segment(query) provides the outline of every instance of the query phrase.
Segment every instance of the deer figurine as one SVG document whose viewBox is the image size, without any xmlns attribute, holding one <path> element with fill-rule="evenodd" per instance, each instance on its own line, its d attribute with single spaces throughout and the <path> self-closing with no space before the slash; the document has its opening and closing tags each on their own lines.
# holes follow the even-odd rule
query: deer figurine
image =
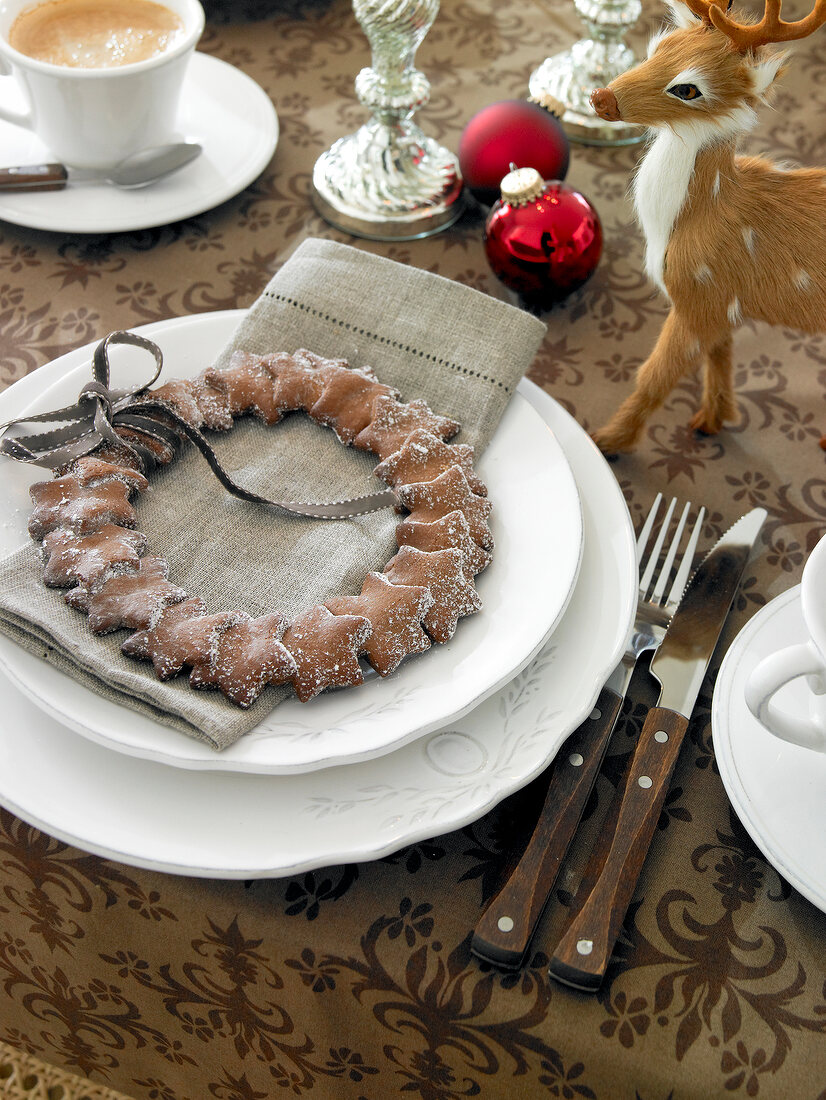
<svg viewBox="0 0 826 1100">
<path fill-rule="evenodd" d="M 674 25 L 653 37 L 646 60 L 593 93 L 590 101 L 599 118 L 649 126 L 655 136 L 637 171 L 633 189 L 635 209 L 646 240 L 646 272 L 671 300 L 671 309 L 649 358 L 639 367 L 635 389 L 593 438 L 604 453 L 631 450 L 651 413 L 662 404 L 680 378 L 705 361 L 701 407 L 691 421 L 692 428 L 711 435 L 737 415 L 732 376 L 732 331 L 747 318 L 812 333 L 826 330 L 826 169 L 786 170 L 763 158 L 735 155 L 736 139 L 756 125 L 755 108 L 766 98 L 788 55 L 765 47 L 805 37 L 826 22 L 826 0 L 817 0 L 813 12 L 794 23 L 780 19 L 781 0 L 767 0 L 761 21 L 743 24 L 707 0 L 670 3 Z"/>
</svg>

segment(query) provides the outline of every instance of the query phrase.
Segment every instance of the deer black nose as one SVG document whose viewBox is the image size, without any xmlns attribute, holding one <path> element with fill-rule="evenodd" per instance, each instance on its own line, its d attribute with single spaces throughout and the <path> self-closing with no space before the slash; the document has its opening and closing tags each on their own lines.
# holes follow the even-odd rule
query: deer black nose
<svg viewBox="0 0 826 1100">
<path fill-rule="evenodd" d="M 609 121 L 620 121 L 622 116 L 614 93 L 608 88 L 602 88 L 594 91 L 590 97 L 590 104 L 597 115 L 604 120 Z"/>
</svg>

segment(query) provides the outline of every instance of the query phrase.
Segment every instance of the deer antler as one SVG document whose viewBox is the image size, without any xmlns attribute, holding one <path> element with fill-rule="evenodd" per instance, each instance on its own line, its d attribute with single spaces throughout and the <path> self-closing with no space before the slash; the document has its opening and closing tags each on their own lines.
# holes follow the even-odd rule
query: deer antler
<svg viewBox="0 0 826 1100">
<path fill-rule="evenodd" d="M 692 13 L 702 20 L 707 24 L 711 24 L 710 10 L 714 3 L 714 0 L 685 0 L 686 5 Z"/>
<path fill-rule="evenodd" d="M 787 22 L 780 19 L 781 0 L 766 0 L 763 18 L 757 24 L 741 24 L 734 21 L 713 2 L 707 4 L 702 0 L 686 0 L 692 11 L 709 21 L 728 38 L 735 49 L 742 52 L 769 44 L 801 39 L 811 34 L 826 22 L 826 0 L 816 0 L 814 8 L 807 17 L 793 22 Z M 706 8 L 707 15 L 702 13 L 698 8 Z"/>
</svg>

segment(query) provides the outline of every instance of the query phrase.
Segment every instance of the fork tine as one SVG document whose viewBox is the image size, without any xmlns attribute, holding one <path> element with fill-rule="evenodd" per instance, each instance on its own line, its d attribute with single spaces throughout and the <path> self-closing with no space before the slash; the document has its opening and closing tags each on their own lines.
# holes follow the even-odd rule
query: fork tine
<svg viewBox="0 0 826 1100">
<path fill-rule="evenodd" d="M 662 548 L 676 503 L 676 497 L 672 499 L 665 516 L 661 524 L 655 544 L 640 582 L 640 592 L 644 595 L 647 591 L 650 584 L 661 553 Z"/>
<path fill-rule="evenodd" d="M 651 600 L 656 603 L 660 602 L 673 565 L 690 509 L 692 504 L 688 501 L 684 507 L 665 559 L 659 571 L 657 583 L 651 596 Z"/>
<path fill-rule="evenodd" d="M 704 507 L 701 506 L 681 563 L 666 601 L 666 606 L 675 605 L 679 602 L 692 570 L 694 557 L 706 511 Z"/>
<path fill-rule="evenodd" d="M 653 525 L 662 497 L 662 493 L 658 492 L 650 509 L 642 529 L 637 540 L 636 549 L 638 566 L 641 560 L 644 550 L 652 529 Z"/>
</svg>

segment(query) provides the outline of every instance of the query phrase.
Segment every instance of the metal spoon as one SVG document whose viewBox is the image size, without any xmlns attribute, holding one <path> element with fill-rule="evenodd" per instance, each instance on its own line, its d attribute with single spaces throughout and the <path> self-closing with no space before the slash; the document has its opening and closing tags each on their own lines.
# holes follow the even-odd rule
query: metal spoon
<svg viewBox="0 0 826 1100">
<path fill-rule="evenodd" d="M 64 164 L 56 163 L 0 168 L 0 192 L 62 190 L 70 184 L 107 182 L 123 189 L 135 189 L 149 185 L 179 169 L 190 162 L 202 152 L 201 144 L 191 142 L 182 142 L 148 148 L 130 156 L 105 173 L 88 173 L 84 170 L 68 169 Z"/>
</svg>

